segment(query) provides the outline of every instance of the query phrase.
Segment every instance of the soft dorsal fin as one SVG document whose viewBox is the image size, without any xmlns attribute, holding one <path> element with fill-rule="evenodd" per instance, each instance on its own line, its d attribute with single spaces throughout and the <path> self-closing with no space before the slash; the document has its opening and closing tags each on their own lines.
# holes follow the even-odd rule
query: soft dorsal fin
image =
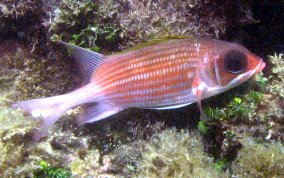
<svg viewBox="0 0 284 178">
<path fill-rule="evenodd" d="M 61 41 L 57 41 L 62 44 L 67 48 L 69 53 L 75 61 L 79 68 L 81 74 L 83 78 L 83 83 L 85 83 L 89 82 L 93 74 L 104 60 L 103 61 L 104 56 L 102 54 L 88 50 L 78 46 Z"/>
</svg>

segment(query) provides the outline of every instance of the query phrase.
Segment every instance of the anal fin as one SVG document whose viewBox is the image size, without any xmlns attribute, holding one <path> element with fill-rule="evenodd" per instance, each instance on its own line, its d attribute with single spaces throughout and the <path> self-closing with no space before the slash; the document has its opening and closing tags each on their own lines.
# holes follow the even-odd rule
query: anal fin
<svg viewBox="0 0 284 178">
<path fill-rule="evenodd" d="M 104 103 L 96 103 L 85 107 L 83 112 L 79 117 L 77 121 L 78 124 L 81 125 L 86 123 L 90 123 L 98 121 L 106 118 L 119 112 L 123 110 L 123 109 L 115 107 L 111 105 Z"/>
</svg>

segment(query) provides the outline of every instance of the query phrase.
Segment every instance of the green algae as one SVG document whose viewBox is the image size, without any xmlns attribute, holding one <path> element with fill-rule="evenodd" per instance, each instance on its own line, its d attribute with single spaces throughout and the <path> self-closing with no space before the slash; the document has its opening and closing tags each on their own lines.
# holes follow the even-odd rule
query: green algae
<svg viewBox="0 0 284 178">
<path fill-rule="evenodd" d="M 263 143 L 256 143 L 253 139 L 248 137 L 242 141 L 243 147 L 240 151 L 235 161 L 233 162 L 232 167 L 235 176 L 240 177 L 246 177 L 250 178 L 257 177 L 284 177 L 284 149 L 283 145 L 279 142 Z"/>
<path fill-rule="evenodd" d="M 167 129 L 159 133 L 155 134 L 147 141 L 139 140 L 130 144 L 129 146 L 123 146 L 117 150 L 116 166 L 120 169 L 123 169 L 118 172 L 123 172 L 127 175 L 131 175 L 135 177 L 226 177 L 226 175 L 215 170 L 213 166 L 213 159 L 206 155 L 203 151 L 203 145 L 201 141 L 201 137 L 197 134 L 193 132 L 183 131 L 178 131 L 174 129 Z"/>
<path fill-rule="evenodd" d="M 198 122 L 198 132 L 199 130 L 202 134 L 206 134 L 208 130 L 208 127 L 205 122 L 206 121 L 202 121 L 202 120 Z"/>
<path fill-rule="evenodd" d="M 51 30 L 54 35 L 59 37 L 64 41 L 71 42 L 80 46 L 105 53 L 116 51 L 129 48 L 146 41 L 163 37 L 180 35 L 185 36 L 213 36 L 218 37 L 224 33 L 226 29 L 226 20 L 224 4 L 218 4 L 221 6 L 216 6 L 216 2 L 199 2 L 161 1 L 148 1 L 142 2 L 137 0 L 129 1 L 99 0 L 101 1 L 81 0 L 72 1 L 70 0 L 63 0 L 55 12 L 55 17 L 51 25 Z M 245 6 L 242 2 L 243 8 L 237 9 L 230 7 L 231 10 L 238 11 L 241 16 L 246 17 L 245 10 Z M 222 13 L 216 14 L 212 8 L 217 8 Z M 211 14 L 209 19 L 206 14 Z"/>
<path fill-rule="evenodd" d="M 59 37 L 63 40 L 77 45 L 86 48 L 96 51 L 107 51 L 115 47 L 119 38 L 119 34 L 120 30 L 112 18 L 102 11 L 102 9 L 100 5 L 90 0 L 85 1 L 83 0 L 72 1 L 70 0 L 63 0 L 60 6 L 56 11 L 56 15 L 51 27 L 52 32 L 55 39 Z"/>
<path fill-rule="evenodd" d="M 11 108 L 6 106 L 0 105 L 0 124 L 1 122 L 0 129 L 0 134 L 1 142 L 5 143 L 9 142 L 18 143 L 24 143 L 25 140 L 30 136 L 31 132 L 37 125 L 37 121 L 34 120 L 30 117 L 26 117 L 21 111 L 12 109 Z"/>
<path fill-rule="evenodd" d="M 252 120 L 252 119 L 256 113 L 257 105 L 261 102 L 263 98 L 263 94 L 259 92 L 254 91 L 250 91 L 250 92 L 240 97 L 234 97 L 232 100 L 226 107 L 222 108 L 217 107 L 215 108 L 207 108 L 206 107 L 205 112 L 209 118 L 221 120 L 236 119 L 241 119 Z"/>
<path fill-rule="evenodd" d="M 31 56 L 28 51 L 24 48 L 19 47 L 15 51 L 6 53 L 1 59 L 0 65 L 1 73 L 0 80 L 0 84 L 2 88 L 2 92 L 4 92 L 9 96 L 11 100 L 16 101 L 24 100 L 28 99 L 54 95 L 65 91 L 69 89 L 73 86 L 71 82 L 73 81 L 71 74 L 70 76 L 71 67 L 70 63 L 68 64 L 67 60 L 57 58 L 53 59 L 39 59 L 35 56 Z"/>
<path fill-rule="evenodd" d="M 268 91 L 275 95 L 276 95 L 283 99 L 284 97 L 284 59 L 284 55 L 282 54 L 277 55 L 277 54 L 272 55 L 274 56 L 269 56 L 269 61 L 273 66 L 271 70 L 271 75 L 269 79 L 269 86 L 267 87 Z"/>
<path fill-rule="evenodd" d="M 14 110 L 6 106 L 1 105 L 0 108 L 0 155 L 1 153 L 0 162 L 0 175 L 5 177 L 10 176 L 16 176 L 20 170 L 19 166 L 25 162 L 26 158 L 26 153 L 28 148 L 26 144 L 28 144 L 30 136 L 33 130 L 36 126 L 37 122 L 33 120 L 29 117 L 25 117 L 22 112 L 18 111 L 19 110 Z"/>
<path fill-rule="evenodd" d="M 35 178 L 39 178 L 43 177 L 48 178 L 55 178 L 53 177 L 60 178 L 67 178 L 71 176 L 70 171 L 68 169 L 60 168 L 53 167 L 49 165 L 44 161 L 41 161 L 40 164 L 41 168 L 33 173 Z"/>
<path fill-rule="evenodd" d="M 96 177 L 100 175 L 100 172 L 99 172 L 101 164 L 99 163 L 100 155 L 98 151 L 99 150 L 88 150 L 88 151 L 83 154 L 85 154 L 84 157 L 75 157 L 73 161 L 69 164 L 72 175 L 73 176 L 88 177 L 93 176 L 91 177 Z"/>
</svg>

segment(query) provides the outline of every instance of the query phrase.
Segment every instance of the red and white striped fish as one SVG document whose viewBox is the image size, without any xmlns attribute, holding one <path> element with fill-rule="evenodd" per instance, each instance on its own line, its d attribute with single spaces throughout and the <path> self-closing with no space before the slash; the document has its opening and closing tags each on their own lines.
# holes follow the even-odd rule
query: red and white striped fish
<svg viewBox="0 0 284 178">
<path fill-rule="evenodd" d="M 186 39 L 173 39 L 144 47 L 132 51 L 105 56 L 101 54 L 73 45 L 62 42 L 69 50 L 71 55 L 79 65 L 84 79 L 87 83 L 82 87 L 72 92 L 63 95 L 14 103 L 13 107 L 19 107 L 27 113 L 36 118 L 38 117 L 43 119 L 41 129 L 47 129 L 57 121 L 64 112 L 78 105 L 89 103 L 94 103 L 92 107 L 86 108 L 85 112 L 78 119 L 78 124 L 82 124 L 100 120 L 115 114 L 127 108 L 131 107 L 155 109 L 171 109 L 181 107 L 196 102 L 200 103 L 202 99 L 207 98 L 225 91 L 243 82 L 262 70 L 266 66 L 262 59 L 253 54 L 241 45 L 212 39 L 196 38 L 190 38 Z"/>
</svg>

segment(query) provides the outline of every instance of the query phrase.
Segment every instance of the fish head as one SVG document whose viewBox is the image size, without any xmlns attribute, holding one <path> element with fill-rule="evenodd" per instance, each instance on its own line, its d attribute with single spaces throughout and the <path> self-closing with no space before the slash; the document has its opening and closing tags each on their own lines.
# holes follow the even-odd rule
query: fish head
<svg viewBox="0 0 284 178">
<path fill-rule="evenodd" d="M 259 57 L 254 54 L 241 45 L 232 43 L 225 42 L 221 42 L 217 41 L 215 53 L 214 67 L 215 69 L 217 81 L 220 87 L 231 88 L 238 85 L 264 69 L 265 65 L 266 65 L 262 58 Z"/>
</svg>

